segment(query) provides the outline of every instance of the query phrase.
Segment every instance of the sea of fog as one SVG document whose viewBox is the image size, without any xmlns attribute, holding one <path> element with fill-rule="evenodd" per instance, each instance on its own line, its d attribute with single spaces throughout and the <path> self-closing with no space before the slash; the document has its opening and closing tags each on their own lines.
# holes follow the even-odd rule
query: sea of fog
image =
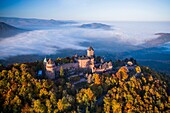
<svg viewBox="0 0 170 113">
<path fill-rule="evenodd" d="M 81 22 L 75 25 L 67 25 L 55 28 L 45 29 L 41 29 L 41 27 L 37 30 L 33 30 L 26 32 L 10 37 L 4 39 L 0 41 L 0 59 L 3 59 L 11 56 L 24 55 L 35 54 L 44 55 L 55 54 L 60 50 L 67 49 L 84 50 L 89 46 L 94 46 L 94 50 L 95 49 L 99 51 L 105 51 L 109 50 L 111 52 L 125 52 L 127 51 L 140 49 L 139 46 L 144 43 L 159 36 L 154 34 L 157 33 L 170 33 L 170 22 L 101 22 L 103 23 L 112 26 L 111 30 L 99 29 L 90 29 L 77 27 L 80 25 L 86 23 L 91 23 L 89 22 Z M 169 48 L 169 44 L 167 44 L 163 47 Z"/>
</svg>

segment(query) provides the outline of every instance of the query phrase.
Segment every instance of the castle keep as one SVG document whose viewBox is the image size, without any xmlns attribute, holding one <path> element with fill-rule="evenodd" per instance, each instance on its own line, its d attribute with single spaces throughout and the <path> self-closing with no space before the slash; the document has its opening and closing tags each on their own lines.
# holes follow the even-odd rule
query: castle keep
<svg viewBox="0 0 170 113">
<path fill-rule="evenodd" d="M 90 46 L 87 50 L 87 55 L 82 56 L 81 55 L 78 59 L 79 68 L 88 68 L 92 69 L 94 66 L 94 49 L 91 47 Z"/>
</svg>

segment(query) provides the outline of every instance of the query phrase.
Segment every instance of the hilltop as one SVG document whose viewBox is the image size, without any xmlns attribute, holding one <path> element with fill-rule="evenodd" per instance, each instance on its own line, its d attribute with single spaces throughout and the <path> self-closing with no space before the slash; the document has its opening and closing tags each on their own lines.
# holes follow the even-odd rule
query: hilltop
<svg viewBox="0 0 170 113">
<path fill-rule="evenodd" d="M 40 27 L 42 28 L 45 27 L 57 27 L 61 25 L 68 24 L 72 24 L 77 23 L 71 20 L 66 21 L 62 20 L 56 20 L 52 19 L 48 20 L 44 19 L 28 18 L 23 18 L 7 17 L 0 17 L 0 21 L 3 22 L 4 22 L 11 25 L 22 28 L 37 29 Z"/>
<path fill-rule="evenodd" d="M 89 24 L 83 24 L 79 27 L 82 28 L 95 29 L 99 29 L 110 30 L 111 28 L 111 26 L 105 24 L 99 23 L 91 23 Z"/>
<path fill-rule="evenodd" d="M 28 30 L 21 29 L 5 23 L 4 22 L 0 22 L 0 38 L 4 38 L 12 36 L 17 34 L 20 33 L 27 31 Z"/>
<path fill-rule="evenodd" d="M 3 22 L 0 22 L 0 31 L 5 30 L 3 31 L 8 30 L 14 30 L 19 29 L 15 27 L 10 25 Z"/>
<path fill-rule="evenodd" d="M 154 35 L 158 35 L 158 37 L 154 39 L 148 41 L 144 44 L 141 46 L 146 47 L 150 47 L 148 48 L 153 47 L 163 44 L 170 42 L 170 33 L 157 33 Z"/>
<path fill-rule="evenodd" d="M 87 70 L 81 70 L 83 69 L 75 70 L 73 68 L 67 69 L 63 69 L 62 66 L 57 74 L 56 72 L 57 77 L 54 79 L 48 79 L 45 75 L 44 71 L 38 71 L 40 70 L 44 70 L 44 66 L 43 61 L 32 62 L 28 63 L 19 64 L 15 64 L 5 67 L 1 65 L 0 68 L 1 72 L 0 73 L 0 111 L 7 112 L 66 112 L 70 113 L 75 112 L 89 112 L 94 113 L 103 111 L 104 112 L 163 112 L 168 113 L 170 108 L 170 78 L 165 74 L 158 73 L 147 67 L 140 66 L 133 58 L 129 59 L 113 61 L 113 70 L 109 72 L 104 72 L 99 74 L 95 73 L 91 73 Z M 52 63 L 59 64 L 65 64 L 73 62 L 72 58 L 67 57 L 65 58 L 58 58 Z"/>
</svg>

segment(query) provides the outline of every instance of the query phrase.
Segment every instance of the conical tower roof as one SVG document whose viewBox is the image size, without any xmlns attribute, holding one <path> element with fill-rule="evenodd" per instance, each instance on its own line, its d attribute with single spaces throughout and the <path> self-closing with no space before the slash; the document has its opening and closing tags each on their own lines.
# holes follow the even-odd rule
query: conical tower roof
<svg viewBox="0 0 170 113">
<path fill-rule="evenodd" d="M 93 50 L 94 52 L 94 50 L 91 46 L 87 49 L 90 51 Z"/>
<path fill-rule="evenodd" d="M 53 64 L 53 62 L 51 58 L 48 60 L 48 64 Z"/>
<path fill-rule="evenodd" d="M 46 57 L 45 57 L 43 62 L 46 63 L 47 61 Z"/>
</svg>

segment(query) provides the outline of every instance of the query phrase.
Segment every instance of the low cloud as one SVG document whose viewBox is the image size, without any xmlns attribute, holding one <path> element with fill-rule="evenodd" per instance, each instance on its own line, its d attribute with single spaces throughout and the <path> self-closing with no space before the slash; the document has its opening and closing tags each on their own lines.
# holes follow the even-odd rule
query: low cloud
<svg viewBox="0 0 170 113">
<path fill-rule="evenodd" d="M 115 26 L 113 30 L 92 29 L 85 29 L 73 27 L 64 28 L 49 30 L 38 30 L 22 33 L 12 37 L 6 38 L 0 41 L 0 51 L 1 55 L 0 58 L 4 58 L 10 56 L 22 55 L 33 54 L 55 54 L 58 50 L 70 48 L 71 49 L 78 49 L 82 50 L 87 48 L 88 47 L 81 46 L 80 43 L 85 42 L 93 42 L 97 40 L 103 40 L 103 42 L 112 40 L 118 43 L 123 43 L 131 45 L 139 45 L 149 40 L 158 37 L 153 34 L 160 30 L 157 29 L 155 30 L 148 31 L 148 29 L 141 29 L 143 28 L 137 29 L 133 28 L 133 29 L 126 27 L 120 26 Z"/>
</svg>

